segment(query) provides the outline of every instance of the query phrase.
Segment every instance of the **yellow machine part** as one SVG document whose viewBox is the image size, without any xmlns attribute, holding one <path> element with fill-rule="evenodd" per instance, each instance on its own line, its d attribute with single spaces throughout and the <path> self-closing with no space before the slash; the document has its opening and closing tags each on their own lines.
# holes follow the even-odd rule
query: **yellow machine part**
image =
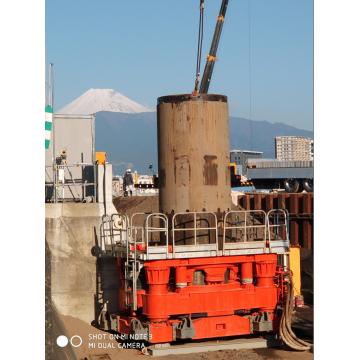
<svg viewBox="0 0 360 360">
<path fill-rule="evenodd" d="M 96 163 L 99 164 L 104 165 L 106 163 L 107 157 L 107 153 L 105 152 L 96 152 Z"/>
<path fill-rule="evenodd" d="M 292 271 L 292 275 L 294 287 L 294 295 L 295 297 L 301 295 L 301 272 L 300 251 L 300 247 L 296 246 L 291 246 L 290 249 L 290 254 L 289 258 L 290 266 L 290 270 Z"/>
<path fill-rule="evenodd" d="M 134 184 L 138 184 L 139 180 L 139 174 L 136 172 L 134 172 L 133 175 Z"/>
<path fill-rule="evenodd" d="M 235 162 L 231 163 L 230 161 L 229 165 L 229 169 L 230 167 L 231 173 L 232 173 L 236 175 L 237 175 L 237 173 L 236 168 L 237 170 L 236 164 Z"/>
</svg>

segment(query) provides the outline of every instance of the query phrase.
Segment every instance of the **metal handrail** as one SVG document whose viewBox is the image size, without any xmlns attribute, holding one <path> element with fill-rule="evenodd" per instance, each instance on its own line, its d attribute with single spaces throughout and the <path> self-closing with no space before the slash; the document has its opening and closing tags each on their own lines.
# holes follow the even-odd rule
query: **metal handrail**
<svg viewBox="0 0 360 360">
<path fill-rule="evenodd" d="M 141 232 L 141 241 L 140 243 L 145 243 L 144 239 L 145 235 L 145 231 L 144 233 L 145 227 L 145 219 L 143 220 L 143 224 L 139 226 L 135 226 L 133 225 L 135 217 L 143 216 L 143 217 L 147 215 L 151 215 L 150 213 L 140 212 L 136 212 L 138 213 L 133 213 L 130 218 L 130 243 L 133 239 L 134 240 L 133 243 L 135 244 L 140 242 L 136 241 L 136 238 L 137 232 L 140 228 Z M 134 238 L 133 230 L 137 231 L 136 232 Z"/>
<path fill-rule="evenodd" d="M 277 253 L 288 253 L 290 244 L 289 238 L 288 225 L 288 214 L 287 210 L 281 209 L 273 209 L 268 212 L 267 219 L 268 223 L 269 243 L 269 251 Z M 272 232 L 275 234 L 274 238 L 272 238 Z M 284 260 L 286 263 L 286 256 Z"/>
<path fill-rule="evenodd" d="M 282 209 L 274 209 L 267 212 L 261 210 L 249 210 L 229 211 L 225 213 L 223 221 L 223 234 L 219 235 L 219 222 L 215 213 L 211 212 L 181 212 L 173 214 L 171 231 L 172 239 L 172 253 L 178 252 L 219 250 L 219 236 L 223 237 L 223 250 L 229 250 L 253 249 L 262 247 L 270 249 L 285 246 L 289 243 L 288 220 L 287 211 Z M 167 259 L 169 255 L 169 220 L 166 214 L 160 213 L 139 213 L 133 213 L 130 219 L 127 215 L 115 214 L 102 216 L 102 222 L 100 226 L 100 245 L 102 250 L 106 252 L 110 244 L 113 253 L 116 246 L 126 247 L 126 258 L 128 263 L 130 255 L 133 259 L 137 259 L 138 244 L 143 244 L 146 256 L 160 254 L 166 254 Z M 193 244 L 176 245 L 175 240 L 178 231 L 185 232 L 193 232 Z M 198 244 L 199 231 L 208 231 L 209 240 L 211 230 L 215 233 L 215 243 Z M 161 240 L 161 233 L 165 234 L 165 245 L 156 246 L 151 244 L 150 233 L 160 233 L 159 240 Z M 264 235 L 260 240 L 248 240 L 248 234 L 251 229 L 264 229 Z M 193 226 L 177 228 L 176 220 L 181 216 L 187 216 L 191 217 L 184 222 L 193 222 Z M 259 215 L 264 219 L 264 223 L 248 223 L 248 215 L 260 222 Z M 234 214 L 240 216 L 239 223 L 235 224 L 228 218 Z M 227 230 L 240 230 L 240 235 L 230 236 L 230 242 Z M 206 220 L 210 226 L 197 226 L 198 222 Z M 118 218 L 123 226 L 119 228 L 114 225 Z M 139 226 L 134 224 L 137 217 L 142 218 Z M 159 220 L 159 225 L 153 226 L 153 220 Z"/>
<path fill-rule="evenodd" d="M 149 233 L 157 232 L 161 233 L 165 233 L 166 241 L 166 253 L 168 256 L 168 219 L 166 215 L 162 213 L 152 213 L 146 217 L 145 223 L 146 243 L 146 254 L 149 255 Z M 158 227 L 150 226 L 149 228 L 149 222 L 150 218 L 151 220 L 155 219 L 159 219 L 161 223 L 161 219 L 164 223 L 164 227 Z"/>
<path fill-rule="evenodd" d="M 289 240 L 288 227 L 288 214 L 286 210 L 282 209 L 273 209 L 267 212 L 267 222 L 269 241 L 271 244 L 271 241 L 282 240 L 287 241 Z M 285 239 L 282 239 L 281 237 L 274 239 L 271 238 L 271 229 L 275 229 L 275 232 L 278 236 L 278 230 L 282 227 L 286 228 L 285 229 Z M 276 223 L 272 224 L 270 222 L 270 217 L 273 213 L 276 217 Z M 281 219 L 280 215 L 281 213 L 284 220 L 283 224 L 278 221 L 281 220 Z"/>
<path fill-rule="evenodd" d="M 198 244 L 202 246 L 206 246 L 211 245 L 210 247 L 218 250 L 218 223 L 216 214 L 212 212 L 180 212 L 174 214 L 172 220 L 172 234 L 173 252 L 176 253 L 175 234 L 176 231 L 181 231 L 185 232 L 192 231 L 194 232 L 194 244 L 186 244 L 181 246 L 189 247 L 193 248 L 197 246 L 197 231 L 204 230 L 215 231 L 215 240 L 216 238 L 215 244 Z M 176 217 L 183 215 L 190 215 L 193 214 L 194 227 L 190 228 L 183 228 L 175 229 L 175 221 Z M 212 226 L 206 227 L 196 227 L 197 219 L 197 215 L 201 215 L 201 214 L 205 215 L 210 215 L 214 217 L 215 222 L 215 226 L 211 227 Z"/>
<path fill-rule="evenodd" d="M 79 162 L 74 164 L 63 164 L 45 165 L 45 173 L 50 180 L 45 180 L 45 186 L 52 186 L 54 193 L 52 201 L 56 203 L 60 199 L 64 200 L 64 190 L 66 186 L 68 188 L 73 198 L 74 199 L 85 200 L 85 191 L 86 187 L 90 186 L 94 187 L 94 197 L 96 200 L 96 189 L 97 185 L 96 166 L 92 163 L 83 163 Z M 73 178 L 70 168 L 80 167 L 82 168 L 85 166 L 94 167 L 94 182 L 89 182 L 81 177 L 82 178 Z M 59 181 L 58 172 L 60 169 L 64 170 L 64 181 Z M 82 197 L 79 193 L 76 187 L 78 187 L 81 186 L 83 194 Z M 77 197 L 73 194 L 72 188 L 76 188 L 75 189 L 77 193 Z M 62 190 L 62 196 L 58 194 L 58 189 Z M 49 174 L 48 169 L 51 169 L 52 173 L 52 180 L 51 178 L 51 174 Z M 66 169 L 70 177 L 66 178 Z"/>
<path fill-rule="evenodd" d="M 115 237 L 119 236 L 119 242 L 122 246 L 126 245 L 126 243 L 128 235 L 129 219 L 127 215 L 125 215 L 116 213 L 111 215 L 112 227 L 112 233 L 115 245 L 116 243 Z M 115 226 L 115 222 L 118 218 L 123 226 L 124 224 L 124 228 L 118 228 Z M 125 239 L 123 239 L 123 235 L 125 235 Z"/>
<path fill-rule="evenodd" d="M 107 249 L 107 245 L 111 245 L 111 252 L 115 255 L 115 246 L 119 245 L 123 247 L 126 245 L 128 236 L 128 225 L 129 221 L 127 215 L 123 215 L 115 213 L 111 215 L 104 214 L 101 219 L 100 230 L 100 248 L 104 253 L 108 252 Z M 117 219 L 121 219 L 121 221 L 124 225 L 123 229 L 115 227 L 115 222 Z"/>
<path fill-rule="evenodd" d="M 241 243 L 263 244 L 264 247 L 266 247 L 267 233 L 267 214 L 262 210 L 241 210 L 237 211 L 233 210 L 225 213 L 224 218 L 224 225 L 223 238 L 224 250 L 228 247 L 234 247 L 226 245 L 233 245 L 234 243 L 229 243 L 231 242 L 226 241 L 226 230 L 233 229 L 243 231 L 244 237 L 244 242 L 235 241 L 235 244 Z M 257 240 L 247 241 L 247 233 L 248 229 L 256 229 L 261 228 L 265 229 L 264 230 L 264 240 Z M 227 218 L 232 214 L 244 214 L 244 225 L 227 226 Z M 255 215 L 257 214 L 261 214 L 264 220 L 264 224 L 254 225 L 255 224 L 247 225 L 247 215 Z"/>
<path fill-rule="evenodd" d="M 110 222 L 111 224 L 111 219 L 109 215 L 104 214 L 101 219 L 100 230 L 100 247 L 102 251 L 106 252 L 106 246 L 108 242 L 106 241 L 109 237 L 111 246 L 113 249 L 113 240 L 111 236 L 111 229 Z"/>
</svg>

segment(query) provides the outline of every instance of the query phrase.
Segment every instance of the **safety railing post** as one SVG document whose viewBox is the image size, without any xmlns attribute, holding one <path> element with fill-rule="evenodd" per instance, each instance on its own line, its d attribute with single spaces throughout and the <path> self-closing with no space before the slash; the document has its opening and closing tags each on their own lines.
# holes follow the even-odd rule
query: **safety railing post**
<svg viewBox="0 0 360 360">
<path fill-rule="evenodd" d="M 246 243 L 248 242 L 247 229 L 247 218 L 248 212 L 244 212 L 244 242 Z"/>
<path fill-rule="evenodd" d="M 196 247 L 197 243 L 197 232 L 196 228 L 197 224 L 196 214 L 194 211 L 194 243 Z"/>
</svg>

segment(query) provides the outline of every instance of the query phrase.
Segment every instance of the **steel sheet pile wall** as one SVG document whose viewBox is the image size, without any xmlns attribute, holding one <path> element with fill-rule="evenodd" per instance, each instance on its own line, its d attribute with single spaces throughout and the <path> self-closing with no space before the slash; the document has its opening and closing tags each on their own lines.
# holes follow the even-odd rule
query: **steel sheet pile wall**
<svg viewBox="0 0 360 360">
<path fill-rule="evenodd" d="M 271 193 L 267 194 L 261 193 L 247 193 L 238 197 L 238 204 L 246 210 L 260 210 L 268 211 L 275 208 L 286 209 L 289 214 L 289 233 L 291 245 L 300 246 L 306 249 L 313 249 L 313 193 Z"/>
<path fill-rule="evenodd" d="M 229 156 L 228 111 L 227 97 L 220 95 L 201 95 L 197 97 L 186 95 L 165 96 L 158 99 L 157 115 L 158 137 L 159 191 L 159 197 L 160 211 L 166 213 L 192 211 L 224 211 L 231 208 Z"/>
</svg>

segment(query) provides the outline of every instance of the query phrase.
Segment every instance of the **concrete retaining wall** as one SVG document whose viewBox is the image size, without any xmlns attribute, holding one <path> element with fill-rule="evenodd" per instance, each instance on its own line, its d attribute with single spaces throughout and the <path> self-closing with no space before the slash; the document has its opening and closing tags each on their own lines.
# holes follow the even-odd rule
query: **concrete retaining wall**
<svg viewBox="0 0 360 360">
<path fill-rule="evenodd" d="M 101 218 L 105 210 L 104 203 L 59 203 L 57 204 L 46 204 L 45 213 L 46 267 L 46 359 L 73 359 L 73 354 L 63 352 L 68 348 L 62 349 L 55 345 L 55 341 L 58 335 L 70 336 L 79 331 L 73 327 L 74 321 L 80 321 L 90 328 L 87 332 L 92 332 L 90 325 L 96 319 L 103 302 L 109 300 L 109 310 L 117 311 L 118 281 L 114 259 L 101 260 L 92 255 L 92 250 L 98 241 Z M 112 203 L 108 203 L 106 209 L 109 214 L 117 212 Z"/>
<path fill-rule="evenodd" d="M 67 203 L 63 204 L 46 204 L 46 240 L 48 252 L 46 257 L 48 272 L 46 277 L 49 283 L 51 291 L 51 300 L 59 312 L 63 315 L 69 315 L 80 319 L 87 322 L 91 322 L 94 318 L 94 295 L 96 288 L 96 258 L 91 254 L 91 250 L 95 243 L 95 237 L 101 222 L 101 217 L 103 213 L 103 208 L 102 204 L 88 204 Z"/>
</svg>

